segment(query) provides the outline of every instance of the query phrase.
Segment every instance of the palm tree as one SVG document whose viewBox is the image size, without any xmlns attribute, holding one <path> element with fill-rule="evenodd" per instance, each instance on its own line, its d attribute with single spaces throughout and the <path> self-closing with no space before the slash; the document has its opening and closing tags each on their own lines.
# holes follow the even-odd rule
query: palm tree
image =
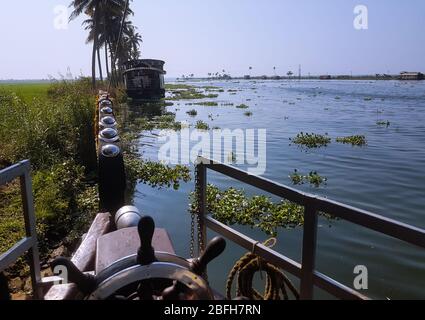
<svg viewBox="0 0 425 320">
<path fill-rule="evenodd" d="M 87 26 L 84 28 L 90 32 L 86 42 L 93 42 L 92 61 L 92 85 L 94 89 L 96 85 L 96 53 L 98 59 L 100 72 L 102 77 L 100 58 L 100 54 L 99 50 L 104 46 L 106 51 L 109 43 L 109 48 L 112 53 L 111 42 L 111 33 L 115 31 L 116 25 L 122 16 L 123 14 L 127 15 L 133 12 L 129 9 L 124 13 L 124 8 L 126 7 L 127 0 L 73 0 L 70 5 L 74 9 L 70 16 L 70 20 L 73 20 L 83 13 L 90 17 L 83 23 Z M 105 53 L 106 59 L 107 61 L 107 53 Z"/>
<path fill-rule="evenodd" d="M 293 72 L 292 71 L 288 71 L 287 74 L 287 75 L 289 78 L 290 79 L 293 74 Z"/>
</svg>

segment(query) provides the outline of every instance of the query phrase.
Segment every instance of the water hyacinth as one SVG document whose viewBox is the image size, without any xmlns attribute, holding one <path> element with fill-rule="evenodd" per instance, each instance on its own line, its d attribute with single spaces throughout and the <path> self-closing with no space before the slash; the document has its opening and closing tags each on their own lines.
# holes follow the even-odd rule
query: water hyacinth
<svg viewBox="0 0 425 320">
<path fill-rule="evenodd" d="M 263 195 L 251 197 L 247 197 L 244 190 L 240 190 L 232 188 L 223 191 L 210 183 L 207 187 L 206 199 L 207 197 L 207 211 L 211 213 L 212 217 L 225 224 L 230 225 L 242 225 L 260 229 L 268 235 L 276 236 L 279 228 L 290 228 L 302 225 L 304 222 L 304 208 L 294 203 L 285 200 L 275 203 L 268 197 Z M 190 194 L 190 212 L 197 212 L 197 203 L 195 193 Z"/>
<path fill-rule="evenodd" d="M 362 135 L 353 135 L 355 136 L 342 137 L 336 138 L 336 142 L 346 144 L 350 144 L 354 146 L 363 146 L 367 144 L 366 137 Z"/>
<path fill-rule="evenodd" d="M 327 134 L 323 135 L 311 133 L 305 133 L 301 132 L 294 138 L 290 138 L 290 139 L 293 143 L 304 147 L 311 148 L 315 148 L 326 147 L 331 141 Z"/>
</svg>

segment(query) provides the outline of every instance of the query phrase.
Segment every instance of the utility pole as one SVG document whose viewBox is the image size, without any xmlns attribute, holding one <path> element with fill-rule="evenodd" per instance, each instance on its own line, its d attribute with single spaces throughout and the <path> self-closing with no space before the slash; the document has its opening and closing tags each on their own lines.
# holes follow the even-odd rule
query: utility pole
<svg viewBox="0 0 425 320">
<path fill-rule="evenodd" d="M 301 80 L 301 63 L 299 66 L 299 80 Z"/>
</svg>

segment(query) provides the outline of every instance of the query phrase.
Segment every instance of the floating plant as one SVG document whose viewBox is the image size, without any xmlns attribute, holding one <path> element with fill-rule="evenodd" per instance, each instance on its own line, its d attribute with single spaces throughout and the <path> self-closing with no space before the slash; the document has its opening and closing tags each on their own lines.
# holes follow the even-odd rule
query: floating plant
<svg viewBox="0 0 425 320">
<path fill-rule="evenodd" d="M 209 125 L 201 120 L 198 120 L 196 124 L 196 129 L 201 130 L 209 130 Z"/>
<path fill-rule="evenodd" d="M 307 175 L 303 175 L 299 173 L 297 169 L 295 169 L 293 175 L 292 173 L 289 177 L 294 185 L 301 185 L 306 183 L 310 183 L 313 186 L 319 188 L 322 184 L 326 184 L 327 178 L 325 177 L 320 176 L 316 171 L 312 171 Z"/>
<path fill-rule="evenodd" d="M 350 144 L 354 146 L 363 146 L 367 144 L 367 142 L 365 136 L 361 135 L 353 135 L 355 136 L 341 137 L 336 138 L 336 142 L 346 144 Z"/>
<path fill-rule="evenodd" d="M 243 114 L 246 116 L 251 117 L 253 114 L 251 111 L 248 111 Z"/>
<path fill-rule="evenodd" d="M 389 122 L 391 121 L 378 121 L 375 123 L 379 126 L 384 126 L 389 127 L 391 123 Z"/>
<path fill-rule="evenodd" d="M 303 146 L 309 148 L 315 148 L 326 147 L 330 142 L 331 144 L 331 138 L 329 138 L 327 134 L 323 135 L 311 133 L 312 134 L 300 132 L 294 139 L 290 138 L 291 141 L 295 144 Z"/>
<path fill-rule="evenodd" d="M 245 104 L 241 104 L 237 106 L 236 107 L 236 108 L 241 109 L 247 109 L 250 107 Z"/>
<path fill-rule="evenodd" d="M 194 117 L 198 114 L 196 110 L 194 109 L 187 111 L 186 113 L 190 116 Z"/>
</svg>

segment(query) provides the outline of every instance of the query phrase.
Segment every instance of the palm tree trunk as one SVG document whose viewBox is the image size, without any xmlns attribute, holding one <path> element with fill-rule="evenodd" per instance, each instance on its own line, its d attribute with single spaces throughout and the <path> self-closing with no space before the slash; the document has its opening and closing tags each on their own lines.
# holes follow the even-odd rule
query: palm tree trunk
<svg viewBox="0 0 425 320">
<path fill-rule="evenodd" d="M 99 13 L 100 6 L 97 4 L 94 11 L 93 18 L 94 38 L 93 42 L 92 61 L 92 87 L 94 91 L 96 88 L 96 54 L 98 50 L 99 31 L 97 28 Z"/>
<path fill-rule="evenodd" d="M 103 83 L 103 75 L 101 62 L 100 55 L 100 49 L 98 46 L 97 51 L 97 56 L 99 69 L 100 75 L 100 79 Z"/>
<path fill-rule="evenodd" d="M 94 31 L 95 35 L 93 44 L 92 59 L 92 87 L 94 91 L 96 88 L 96 56 L 97 38 L 97 34 L 96 30 Z"/>
<path fill-rule="evenodd" d="M 105 59 L 106 71 L 108 79 L 110 78 L 109 64 L 108 59 L 108 52 L 107 43 L 105 40 Z"/>
</svg>

